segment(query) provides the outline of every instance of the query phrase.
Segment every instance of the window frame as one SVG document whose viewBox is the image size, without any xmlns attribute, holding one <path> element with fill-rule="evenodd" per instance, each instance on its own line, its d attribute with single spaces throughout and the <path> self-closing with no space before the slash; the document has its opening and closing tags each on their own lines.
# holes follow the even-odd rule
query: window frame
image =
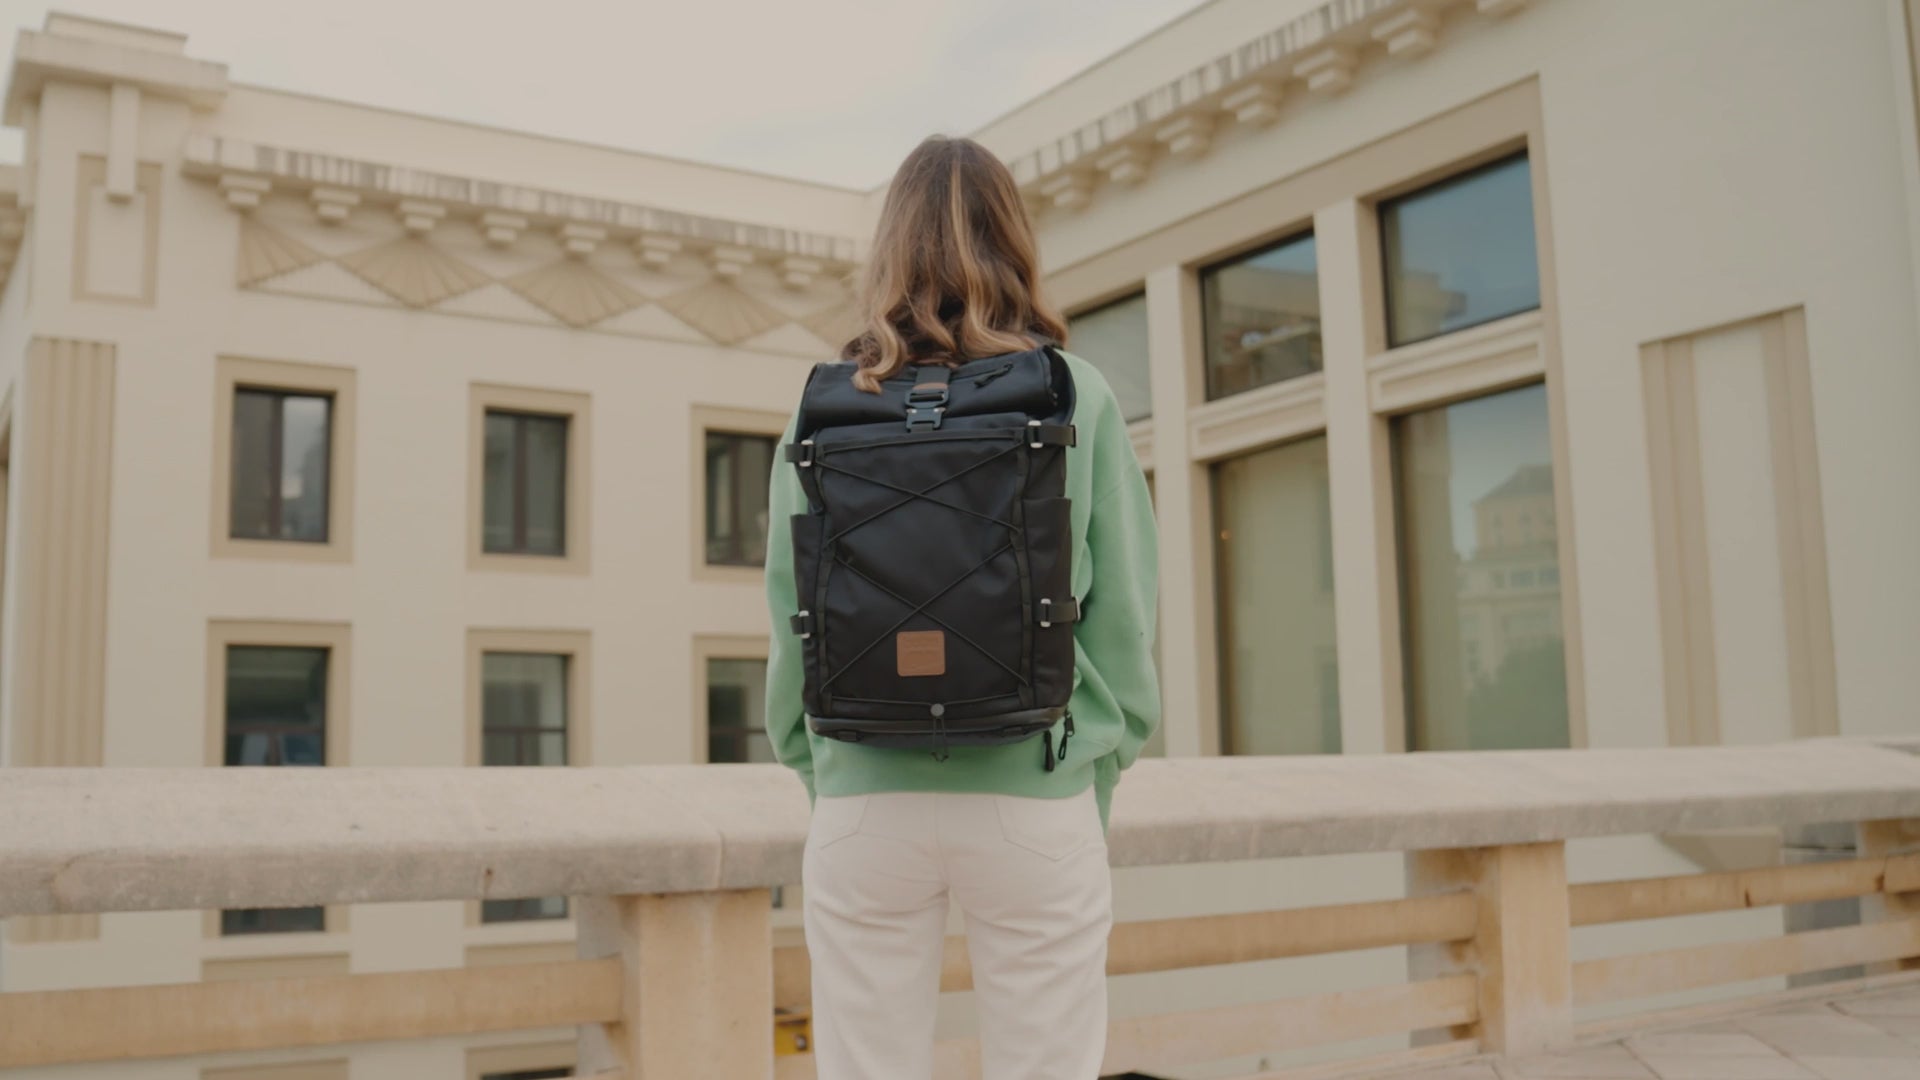
<svg viewBox="0 0 1920 1080">
<path fill-rule="evenodd" d="M 706 559 L 706 438 L 709 433 L 773 438 L 774 444 L 773 462 L 775 469 L 787 467 L 782 460 L 780 442 L 790 420 L 790 415 L 767 410 L 699 404 L 690 407 L 688 467 L 689 565 L 693 581 L 760 586 L 764 580 L 764 565 L 712 563 Z"/>
<path fill-rule="evenodd" d="M 328 651 L 325 691 L 324 728 L 327 768 L 352 764 L 351 715 L 352 655 L 350 626 L 346 623 L 215 619 L 209 621 L 206 642 L 206 712 L 202 763 L 208 767 L 224 768 L 227 688 L 227 651 L 229 646 L 322 648 Z M 347 905 L 327 905 L 321 931 L 227 935 L 222 932 L 221 910 L 203 911 L 203 935 L 226 947 L 208 958 L 224 959 L 300 950 L 343 948 L 338 938 L 349 930 Z"/>
<path fill-rule="evenodd" d="M 352 560 L 356 411 L 356 372 L 351 367 L 223 355 L 216 358 L 211 507 L 211 554 L 221 558 L 256 558 L 338 563 Z M 233 433 L 237 396 L 241 391 L 328 397 L 327 539 L 321 541 L 232 537 Z"/>
<path fill-rule="evenodd" d="M 583 766 L 592 762 L 592 637 L 587 630 L 543 630 L 500 628 L 468 628 L 465 655 L 466 682 L 464 727 L 465 733 L 464 763 L 470 767 L 484 767 L 485 656 L 491 652 L 565 656 L 566 732 L 567 766 Z M 465 901 L 466 923 L 471 930 L 482 931 L 505 927 L 551 926 L 557 928 L 550 937 L 537 938 L 532 944 L 543 944 L 572 937 L 572 906 L 564 917 L 486 921 L 480 899 Z M 507 932 L 523 939 L 528 931 Z"/>
<path fill-rule="evenodd" d="M 1082 304 L 1065 316 L 1069 325 L 1069 351 L 1074 351 L 1071 327 L 1075 320 L 1086 318 L 1137 300 L 1145 309 L 1147 300 L 1144 281 L 1134 282 L 1131 288 L 1090 303 Z M 1147 371 L 1148 377 L 1147 414 L 1139 417 L 1123 417 L 1131 436 L 1150 429 L 1154 410 L 1154 400 L 1152 389 L 1151 335 L 1149 330 Z M 1088 362 L 1099 368 L 1098 363 L 1087 357 Z"/>
<path fill-rule="evenodd" d="M 1192 271 L 1198 306 L 1194 316 L 1198 324 L 1198 405 L 1215 404 L 1278 387 L 1292 387 L 1306 380 L 1315 380 L 1314 386 L 1323 378 L 1325 369 L 1324 336 L 1322 331 L 1322 365 L 1317 370 L 1223 394 L 1215 394 L 1215 367 L 1209 362 L 1207 345 L 1211 339 L 1207 316 L 1207 282 L 1211 276 L 1265 254 L 1305 240 L 1315 242 L 1314 280 L 1317 305 L 1321 294 L 1321 279 L 1318 240 L 1313 219 L 1309 217 L 1280 232 L 1265 234 L 1265 239 L 1255 244 L 1236 248 L 1231 252 L 1195 265 Z"/>
<path fill-rule="evenodd" d="M 709 682 L 708 667 L 710 660 L 738 660 L 766 662 L 770 659 L 770 641 L 765 636 L 721 634 L 697 634 L 693 641 L 693 698 L 695 763 L 712 764 L 710 749 L 713 730 L 708 701 Z"/>
<path fill-rule="evenodd" d="M 709 567 L 740 567 L 760 571 L 764 571 L 765 559 L 755 563 L 742 558 L 717 561 L 712 560 L 711 550 L 713 539 L 707 528 L 713 507 L 714 492 L 707 480 L 708 450 L 714 438 L 763 442 L 770 446 L 769 464 L 778 464 L 780 460 L 779 433 L 769 435 L 710 427 L 703 432 L 701 460 L 702 494 L 702 535 L 701 556 Z M 743 490 L 740 481 L 743 474 L 737 455 L 731 465 L 735 491 Z M 733 508 L 736 512 L 751 508 L 737 505 Z"/>
<path fill-rule="evenodd" d="M 586 393 L 474 381 L 469 390 L 468 564 L 471 571 L 541 572 L 584 575 L 590 571 L 591 490 L 591 397 Z M 566 419 L 565 480 L 561 498 L 563 521 L 563 551 L 558 554 L 488 551 L 485 545 L 486 418 L 491 411 Z"/>
<path fill-rule="evenodd" d="M 1506 166 L 1517 160 L 1526 161 L 1530 190 L 1534 188 L 1532 145 L 1524 140 L 1518 147 L 1490 157 L 1477 154 L 1455 170 L 1425 180 L 1416 186 L 1398 188 L 1393 194 L 1376 196 L 1371 200 L 1378 246 L 1376 265 L 1380 298 L 1381 340 L 1389 350 L 1406 349 L 1507 320 L 1538 313 L 1548 302 L 1545 294 L 1547 275 L 1541 270 L 1539 231 L 1542 226 L 1541 215 L 1530 199 L 1531 225 L 1534 233 L 1536 292 L 1540 294 L 1534 307 L 1490 316 L 1423 336 L 1395 342 L 1393 321 L 1394 276 L 1388 249 L 1387 213 L 1392 207 L 1431 191 L 1464 182 Z"/>
<path fill-rule="evenodd" d="M 568 536 L 567 521 L 568 504 L 565 478 L 569 472 L 569 456 L 566 444 L 570 435 L 572 418 L 567 415 L 506 408 L 487 407 L 482 415 L 483 428 L 495 419 L 505 419 L 513 426 L 514 436 L 511 463 L 511 516 L 512 546 L 505 548 L 487 548 L 484 519 L 485 478 L 483 474 L 483 524 L 482 545 L 484 553 L 490 555 L 515 555 L 565 558 L 572 537 Z M 559 548 L 557 552 L 532 550 L 527 539 L 531 530 L 529 429 L 537 424 L 559 424 L 563 433 L 560 464 L 563 483 L 559 498 Z"/>
</svg>

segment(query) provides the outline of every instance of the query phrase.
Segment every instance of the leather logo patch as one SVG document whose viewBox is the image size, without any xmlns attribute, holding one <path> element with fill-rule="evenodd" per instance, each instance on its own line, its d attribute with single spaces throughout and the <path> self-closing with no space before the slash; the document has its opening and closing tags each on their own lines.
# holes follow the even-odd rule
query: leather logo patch
<svg viewBox="0 0 1920 1080">
<path fill-rule="evenodd" d="M 896 635 L 897 673 L 903 677 L 943 676 L 946 670 L 945 655 L 945 636 L 941 630 L 901 632 Z"/>
</svg>

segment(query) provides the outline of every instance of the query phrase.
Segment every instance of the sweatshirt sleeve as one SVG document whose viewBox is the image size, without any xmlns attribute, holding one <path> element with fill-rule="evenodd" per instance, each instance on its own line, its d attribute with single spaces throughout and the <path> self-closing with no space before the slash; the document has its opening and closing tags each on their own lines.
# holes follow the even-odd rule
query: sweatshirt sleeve
<svg viewBox="0 0 1920 1080">
<path fill-rule="evenodd" d="M 1087 532 L 1091 576 L 1075 638 L 1120 714 L 1121 730 L 1114 734 L 1115 763 L 1120 771 L 1131 766 L 1161 721 L 1161 700 L 1153 651 L 1157 598 L 1157 539 L 1154 510 L 1144 477 L 1116 408 L 1095 427 L 1094 496 Z"/>
<path fill-rule="evenodd" d="M 769 485 L 768 531 L 765 568 L 765 581 L 771 626 L 764 715 L 767 733 L 775 759 L 795 771 L 805 787 L 811 805 L 815 797 L 812 753 L 802 705 L 803 669 L 798 639 L 789 631 L 789 618 L 798 610 L 791 538 L 791 516 L 806 510 L 805 497 L 794 470 L 777 448 Z M 793 439 L 798 417 L 795 413 L 780 441 L 781 447 Z"/>
</svg>

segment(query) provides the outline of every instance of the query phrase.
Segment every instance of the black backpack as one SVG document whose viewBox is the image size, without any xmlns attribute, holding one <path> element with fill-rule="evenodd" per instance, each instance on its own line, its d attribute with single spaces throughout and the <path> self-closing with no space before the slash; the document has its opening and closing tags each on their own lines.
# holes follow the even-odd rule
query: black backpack
<svg viewBox="0 0 1920 1080">
<path fill-rule="evenodd" d="M 910 365 L 875 394 L 854 388 L 852 363 L 819 363 L 808 378 L 793 441 L 783 451 L 796 470 L 810 507 L 790 520 L 799 611 L 790 618 L 804 655 L 804 706 L 815 734 L 882 747 L 928 748 L 943 762 L 949 746 L 1004 744 L 1043 734 L 1043 767 L 1055 767 L 1051 727 L 1065 715 L 1060 755 L 1073 729 L 1067 704 L 1073 687 L 1078 604 L 1071 591 L 1071 502 L 1065 494 L 1066 450 L 1074 444 L 1074 386 L 1059 350 L 1049 346 L 949 365 Z"/>
</svg>

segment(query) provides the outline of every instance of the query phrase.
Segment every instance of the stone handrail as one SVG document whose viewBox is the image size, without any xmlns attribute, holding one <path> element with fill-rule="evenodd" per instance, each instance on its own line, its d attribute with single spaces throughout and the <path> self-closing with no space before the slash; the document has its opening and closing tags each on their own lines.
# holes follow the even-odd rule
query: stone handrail
<svg viewBox="0 0 1920 1080">
<path fill-rule="evenodd" d="M 798 882 L 808 808 L 800 784 L 779 765 L 668 766 L 572 768 L 4 769 L 0 779 L 0 915 L 572 895 L 619 895 L 756 888 Z M 1115 867 L 1309 855 L 1483 847 L 1597 836 L 1920 817 L 1920 757 L 1845 739 L 1749 747 L 1142 760 L 1125 775 L 1114 801 L 1109 842 Z"/>
<path fill-rule="evenodd" d="M 1407 853 L 1407 895 L 1324 907 L 1118 923 L 1110 942 L 1109 973 L 1122 974 L 1400 945 L 1410 948 L 1409 982 L 1265 1003 L 1116 1020 L 1109 1031 L 1107 1071 L 1178 1067 L 1198 1048 L 1224 1056 L 1412 1031 L 1453 1031 L 1453 1041 L 1418 1053 L 1531 1052 L 1568 1044 L 1574 1007 L 1849 965 L 1920 964 L 1920 758 L 1909 744 L 1829 739 L 1757 747 L 1142 760 L 1116 792 L 1108 847 L 1115 867 L 1370 852 Z M 799 783 L 778 765 L 551 768 L 0 769 L 0 916 L 570 895 L 578 899 L 579 960 L 539 965 L 0 994 L 0 1068 L 579 1025 L 581 1072 L 610 1077 L 813 1075 L 810 1054 L 774 1059 L 753 1018 L 806 1005 L 805 949 L 772 946 L 768 888 L 798 881 L 808 808 Z M 1564 842 L 1587 837 L 1857 822 L 1859 859 L 1619 882 L 1569 883 Z M 1861 896 L 1863 924 L 1619 957 L 1575 959 L 1568 946 L 1573 926 Z M 971 1075 L 977 1045 L 956 1039 L 942 1044 L 940 1077 Z M 943 988 L 970 985 L 964 949 L 949 941 Z M 299 1010 L 255 1013 L 257 1002 L 278 997 L 301 1002 Z"/>
</svg>

